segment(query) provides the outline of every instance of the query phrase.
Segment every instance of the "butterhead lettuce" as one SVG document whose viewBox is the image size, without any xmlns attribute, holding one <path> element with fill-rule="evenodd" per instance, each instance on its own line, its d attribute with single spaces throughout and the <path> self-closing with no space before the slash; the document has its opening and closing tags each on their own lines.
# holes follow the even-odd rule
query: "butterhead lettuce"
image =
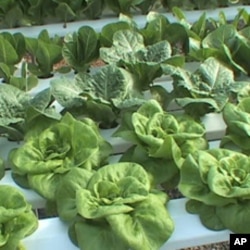
<svg viewBox="0 0 250 250">
<path fill-rule="evenodd" d="M 112 150 L 111 145 L 102 138 L 96 125 L 92 120 L 88 119 L 81 121 L 74 119 L 68 112 L 58 123 L 54 124 L 41 132 L 39 136 L 29 136 L 24 144 L 10 153 L 9 157 L 12 164 L 12 171 L 14 179 L 17 183 L 33 189 L 48 200 L 55 200 L 55 191 L 57 185 L 61 180 L 72 168 L 77 167 L 87 169 L 90 171 L 95 169 L 107 163 L 107 159 Z"/>
<path fill-rule="evenodd" d="M 0 203 L 0 250 L 16 250 L 23 249 L 20 244 L 20 241 L 31 234 L 37 229 L 38 225 L 38 221 L 35 215 L 32 210 L 31 206 L 26 201 L 24 197 L 16 188 L 6 185 L 0 185 L 0 198 L 1 196 Z"/>
<path fill-rule="evenodd" d="M 80 249 L 89 250 L 105 250 L 116 249 L 125 250 L 129 249 L 138 250 L 148 250 L 159 249 L 162 244 L 171 236 L 174 227 L 173 222 L 168 213 L 165 206 L 168 199 L 166 194 L 158 190 L 152 190 L 150 179 L 147 173 L 139 164 L 135 163 L 124 162 L 104 166 L 97 170 L 88 180 L 86 173 L 81 172 L 85 169 L 74 169 L 79 173 L 75 173 L 76 176 L 86 176 L 83 178 L 65 178 L 61 183 L 56 196 L 59 210 L 59 216 L 64 220 L 73 222 L 69 230 L 69 234 L 72 240 Z M 66 193 L 64 188 L 66 186 Z"/>
<path fill-rule="evenodd" d="M 153 176 L 155 184 L 165 183 L 167 182 L 169 187 L 177 183 L 179 175 L 179 168 L 187 155 L 199 149 L 206 149 L 208 145 L 205 137 L 205 129 L 203 125 L 197 122 L 192 118 L 186 115 L 175 116 L 164 111 L 158 102 L 154 100 L 150 100 L 141 105 L 141 106 L 135 113 L 127 113 L 125 114 L 120 126 L 114 135 L 130 141 L 134 144 L 122 157 L 120 161 L 133 161 L 140 164 Z"/>
<path fill-rule="evenodd" d="M 236 233 L 250 233 L 250 213 L 249 209 L 250 203 L 250 158 L 244 154 L 226 149 L 217 148 L 219 149 L 210 149 L 206 151 L 198 151 L 188 156 L 184 162 L 180 170 L 181 176 L 179 186 L 179 188 L 183 195 L 190 199 L 187 204 L 187 209 L 189 212 L 199 214 L 202 223 L 207 227 L 214 230 L 219 230 L 227 228 Z"/>
</svg>

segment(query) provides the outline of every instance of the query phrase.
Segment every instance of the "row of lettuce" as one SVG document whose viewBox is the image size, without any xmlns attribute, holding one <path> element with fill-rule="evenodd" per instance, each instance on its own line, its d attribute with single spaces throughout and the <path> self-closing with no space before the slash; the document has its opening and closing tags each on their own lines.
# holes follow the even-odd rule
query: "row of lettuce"
<svg viewBox="0 0 250 250">
<path fill-rule="evenodd" d="M 123 15 L 118 22 L 105 25 L 100 32 L 96 32 L 92 27 L 84 26 L 77 31 L 68 34 L 63 38 L 55 35 L 52 39 L 47 30 L 43 30 L 37 38 L 24 37 L 21 33 L 11 34 L 3 31 L 0 35 L 0 76 L 5 82 L 27 91 L 38 83 L 37 77 L 44 78 L 52 76 L 55 71 L 66 73 L 73 69 L 76 73 L 87 72 L 95 60 L 100 59 L 107 64 L 114 64 L 127 70 L 136 78 L 139 89 L 147 89 L 157 77 L 161 76 L 165 72 L 161 69 L 161 65 L 183 66 L 185 61 L 196 61 L 201 62 L 210 57 L 215 57 L 233 70 L 236 75 L 249 75 L 249 70 L 247 58 L 250 53 L 249 40 L 249 14 L 243 9 L 239 10 L 238 14 L 233 21 L 229 24 L 224 13 L 220 13 L 219 21 L 207 19 L 205 13 L 193 24 L 189 23 L 180 9 L 174 8 L 174 14 L 181 20 L 171 23 L 164 15 L 154 12 L 150 12 L 147 17 L 147 21 L 144 27 L 140 28 L 132 18 Z M 21 69 L 17 72 L 17 63 Z"/>
<path fill-rule="evenodd" d="M 221 7 L 225 7 L 234 4 L 249 4 L 249 0 L 212 0 L 208 1 L 190 0 L 186 1 L 174 0 L 119 0 L 78 0 L 74 1 L 62 0 L 29 0 L 27 1 L 23 0 L 19 1 L 9 0 L 5 0 L 0 7 L 0 28 L 7 27 L 12 28 L 22 26 L 42 25 L 48 22 L 69 22 L 84 19 L 93 19 L 102 18 L 104 12 L 112 12 L 117 15 L 121 13 L 128 15 L 129 14 L 136 14 L 140 13 L 145 14 L 153 10 L 165 9 L 165 10 L 170 11 L 174 5 L 186 10 L 203 9 L 211 9 Z"/>
<path fill-rule="evenodd" d="M 142 87 L 140 82 L 129 72 L 124 69 L 113 64 L 107 65 L 92 73 L 77 73 L 74 78 L 56 78 L 50 81 L 50 86 L 39 92 L 35 96 L 8 84 L 0 84 L 0 91 L 1 95 L 0 104 L 1 113 L 0 118 L 0 134 L 11 140 L 21 141 L 27 133 L 41 123 L 45 127 L 49 124 L 61 119 L 62 115 L 67 112 L 79 119 L 83 117 L 88 117 L 94 120 L 102 129 L 116 127 L 127 112 L 135 110 L 148 99 L 152 98 L 157 100 L 166 110 L 170 110 L 171 105 L 176 102 L 188 114 L 197 119 L 211 112 L 222 112 L 227 103 L 237 104 L 241 99 L 249 96 L 249 81 L 243 81 L 235 80 L 233 71 L 211 56 L 203 62 L 194 72 L 176 66 L 163 64 L 159 65 L 159 69 L 172 77 L 172 82 L 168 81 Z"/>
<path fill-rule="evenodd" d="M 229 229 L 236 233 L 250 233 L 249 222 L 250 189 L 249 184 L 250 178 L 249 135 L 250 97 L 241 100 L 238 105 L 226 104 L 224 111 L 224 117 L 228 126 L 226 133 L 221 142 L 221 148 L 209 149 L 208 142 L 205 138 L 206 132 L 202 123 L 185 114 L 174 115 L 165 111 L 156 100 L 148 100 L 135 111 L 124 114 L 121 125 L 114 134 L 130 142 L 130 146 L 117 163 L 108 163 L 112 152 L 112 145 L 102 137 L 96 123 L 88 118 L 77 120 L 67 113 L 58 121 L 39 131 L 34 128 L 26 135 L 23 145 L 10 151 L 8 163 L 11 167 L 12 177 L 17 184 L 24 188 L 30 188 L 46 199 L 48 212 L 57 214 L 62 220 L 69 223 L 69 238 L 81 249 L 109 249 L 114 248 L 142 250 L 147 249 L 158 249 L 170 238 L 174 228 L 174 223 L 166 207 L 169 198 L 166 193 L 173 188 L 178 187 L 181 193 L 188 198 L 187 211 L 199 215 L 203 225 L 213 230 Z M 1 231 L 0 246 L 4 249 L 18 245 L 20 240 L 34 231 L 37 227 L 37 220 L 23 196 L 14 189 L 6 186 L 0 186 L 1 200 L 1 215 L 0 219 Z"/>
</svg>

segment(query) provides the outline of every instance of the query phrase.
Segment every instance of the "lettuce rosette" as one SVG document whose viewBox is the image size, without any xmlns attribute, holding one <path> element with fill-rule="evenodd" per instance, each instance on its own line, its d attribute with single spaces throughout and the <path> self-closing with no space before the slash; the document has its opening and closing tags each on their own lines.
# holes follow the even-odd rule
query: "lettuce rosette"
<svg viewBox="0 0 250 250">
<path fill-rule="evenodd" d="M 179 179 L 179 169 L 183 162 L 186 156 L 190 153 L 200 149 L 207 149 L 208 145 L 207 141 L 205 138 L 205 129 L 203 125 L 197 122 L 192 118 L 186 115 L 177 115 L 175 116 L 164 111 L 158 102 L 154 100 L 146 101 L 135 113 L 125 113 L 121 125 L 113 135 L 121 137 L 124 139 L 130 141 L 134 144 L 125 152 L 120 161 L 132 161 L 141 164 L 152 176 L 155 184 L 165 183 L 167 187 L 172 187 L 176 185 Z"/>
<path fill-rule="evenodd" d="M 204 151 L 198 151 L 188 156 L 184 162 L 180 171 L 181 175 L 179 186 L 179 189 L 183 195 L 190 199 L 187 203 L 186 206 L 188 212 L 198 214 L 200 217 L 202 224 L 208 228 L 214 230 L 228 229 L 236 233 L 250 233 L 250 209 L 250 158 L 244 154 L 226 149 L 217 148 Z"/>
<path fill-rule="evenodd" d="M 225 107 L 223 111 L 223 117 L 226 124 L 227 125 L 226 134 L 222 139 L 221 143 L 221 147 L 235 150 L 240 151 L 249 155 L 250 153 L 250 97 L 248 97 L 240 100 L 239 104 L 237 105 L 232 104 L 228 103 Z"/>
<path fill-rule="evenodd" d="M 0 185 L 0 198 L 1 196 L 0 203 L 0 250 L 20 250 L 25 248 L 19 242 L 24 238 L 30 235 L 36 230 L 38 226 L 38 222 L 37 218 L 33 212 L 31 205 L 27 203 L 23 195 L 15 188 L 10 186 L 4 185 Z"/>
<path fill-rule="evenodd" d="M 68 174 L 71 169 L 75 167 L 84 168 L 90 171 L 94 170 L 107 163 L 107 161 L 112 149 L 111 145 L 100 135 L 97 125 L 91 120 L 87 118 L 81 121 L 74 119 L 70 114 L 66 114 L 58 123 L 52 125 L 41 132 L 39 136 L 29 136 L 23 145 L 9 153 L 9 158 L 12 165 L 12 174 L 14 179 L 19 185 L 33 189 L 48 200 L 55 201 L 55 191 L 58 184 L 64 176 Z"/>
<path fill-rule="evenodd" d="M 107 165 L 99 169 L 91 175 L 84 169 L 74 169 L 74 175 L 70 178 L 66 178 L 61 182 L 57 192 L 57 205 L 60 218 L 65 221 L 70 222 L 69 234 L 71 239 L 80 249 L 89 250 L 110 250 L 119 248 L 121 250 L 155 250 L 160 248 L 163 244 L 172 234 L 174 227 L 173 222 L 166 208 L 166 202 L 169 200 L 166 194 L 158 190 L 151 189 L 151 184 L 150 179 L 146 171 L 140 165 L 135 163 L 124 162 Z"/>
</svg>

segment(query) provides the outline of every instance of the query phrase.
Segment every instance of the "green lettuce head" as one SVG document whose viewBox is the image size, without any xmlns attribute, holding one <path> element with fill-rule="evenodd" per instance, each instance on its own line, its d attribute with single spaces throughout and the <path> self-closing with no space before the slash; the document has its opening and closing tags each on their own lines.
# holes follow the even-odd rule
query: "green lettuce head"
<svg viewBox="0 0 250 250">
<path fill-rule="evenodd" d="M 192 118 L 186 115 L 175 116 L 164 111 L 158 102 L 154 100 L 150 100 L 143 104 L 137 111 L 137 112 L 125 114 L 120 127 L 115 133 L 114 135 L 130 141 L 134 144 L 124 155 L 120 161 L 133 161 L 142 165 L 154 178 L 156 184 L 167 182 L 170 183 L 172 182 L 171 186 L 177 183 L 179 176 L 179 167 L 181 166 L 184 159 L 188 154 L 199 149 L 205 149 L 209 146 L 205 138 L 204 139 L 205 131 L 204 126 L 197 122 Z"/>
<path fill-rule="evenodd" d="M 167 200 L 166 194 L 157 190 L 151 190 L 151 185 L 149 177 L 146 171 L 139 164 L 133 163 L 126 162 L 107 165 L 99 169 L 88 178 L 86 173 L 82 173 L 84 169 L 76 169 L 78 178 L 65 178 L 61 183 L 61 188 L 58 188 L 57 195 L 57 201 L 59 216 L 64 220 L 73 222 L 69 232 L 71 238 L 80 249 L 89 250 L 115 250 L 118 245 L 120 250 L 125 250 L 129 249 L 138 250 L 142 249 L 145 250 L 159 249 L 162 244 L 169 238 L 173 231 L 173 223 L 165 207 Z"/>
<path fill-rule="evenodd" d="M 249 155 L 250 153 L 250 98 L 248 97 L 240 100 L 239 104 L 237 105 L 232 104 L 228 103 L 225 107 L 223 111 L 223 117 L 225 122 L 227 126 L 226 135 L 222 139 L 221 143 L 221 147 L 235 150 L 240 151 Z"/>
<path fill-rule="evenodd" d="M 0 203 L 0 250 L 17 250 L 21 249 L 20 241 L 31 234 L 37 229 L 38 225 L 38 221 L 35 215 L 32 210 L 31 206 L 26 201 L 23 195 L 15 188 L 10 186 L 4 185 L 0 185 L 0 198 L 1 196 Z"/>
<path fill-rule="evenodd" d="M 250 233 L 250 212 L 249 208 L 250 204 L 250 158 L 244 154 L 226 149 L 217 148 L 204 151 L 198 151 L 188 156 L 184 162 L 180 171 L 181 175 L 179 186 L 179 188 L 183 195 L 190 199 L 187 204 L 187 209 L 189 212 L 199 214 L 202 223 L 207 227 L 214 230 L 219 230 L 227 228 L 236 233 Z"/>
<path fill-rule="evenodd" d="M 49 200 L 54 200 L 55 191 L 57 185 L 64 176 L 74 167 L 84 168 L 90 171 L 102 166 L 107 163 L 107 159 L 112 150 L 111 145 L 102 138 L 96 125 L 91 119 L 85 119 L 82 121 L 75 120 L 70 114 L 66 114 L 61 120 L 61 121 L 44 130 L 39 136 L 29 136 L 24 144 L 19 148 L 11 152 L 9 156 L 11 162 L 13 166 L 12 171 L 14 179 L 18 184 L 34 189 L 42 196 Z"/>
</svg>

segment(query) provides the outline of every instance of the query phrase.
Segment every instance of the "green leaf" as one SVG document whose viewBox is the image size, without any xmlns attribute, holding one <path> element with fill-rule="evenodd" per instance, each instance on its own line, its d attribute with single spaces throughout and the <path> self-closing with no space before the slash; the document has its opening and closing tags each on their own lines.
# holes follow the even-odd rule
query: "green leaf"
<svg viewBox="0 0 250 250">
<path fill-rule="evenodd" d="M 105 104 L 109 104 L 112 100 L 123 100 L 133 92 L 134 84 L 134 80 L 132 75 L 128 72 L 121 68 L 115 66 L 112 65 L 101 68 L 98 72 L 91 76 L 87 74 L 78 74 L 76 78 L 76 82 L 80 87 L 81 85 L 82 93 L 88 95 L 93 99 L 101 102 Z"/>
<path fill-rule="evenodd" d="M 62 21 L 66 22 L 75 20 L 76 16 L 76 14 L 70 7 L 67 3 L 59 3 L 59 4 L 55 10 L 56 16 L 60 18 Z"/>
<path fill-rule="evenodd" d="M 145 28 L 141 29 L 140 32 L 143 35 L 146 46 L 147 45 L 153 44 L 160 41 L 164 40 L 168 37 L 167 33 L 169 22 L 167 18 L 163 15 L 155 12 L 150 12 L 147 16 L 147 22 Z"/>
<path fill-rule="evenodd" d="M 186 109 L 186 111 L 193 115 L 200 116 L 206 113 L 215 111 L 216 112 L 220 112 L 233 95 L 235 86 L 237 86 L 237 82 L 234 80 L 234 76 L 233 72 L 222 64 L 217 60 L 211 57 L 206 60 L 200 66 L 194 73 L 189 72 L 180 68 L 175 68 L 167 67 L 163 68 L 164 71 L 171 74 L 174 80 L 174 92 L 178 103 Z M 240 84 L 238 89 L 243 88 L 244 84 Z M 193 107 L 196 107 L 195 113 L 193 108 Z"/>
<path fill-rule="evenodd" d="M 144 44 L 143 37 L 137 32 L 136 32 L 129 30 L 120 30 L 116 32 L 115 32 L 113 36 L 113 46 L 110 48 L 100 48 L 100 57 L 105 61 L 112 63 L 118 62 L 121 58 L 127 58 L 127 54 L 135 52 L 141 49 L 144 49 Z"/>
<path fill-rule="evenodd" d="M 14 65 L 18 63 L 19 62 L 19 58 L 17 53 L 15 49 L 8 40 L 5 39 L 4 36 L 0 36 L 0 62 L 4 63 L 8 65 Z"/>
<path fill-rule="evenodd" d="M 79 168 L 72 168 L 63 178 L 61 182 L 58 186 L 56 192 L 56 200 L 58 211 L 60 218 L 66 221 L 72 221 L 76 216 L 78 212 L 77 213 L 76 200 L 76 194 L 77 190 L 82 188 L 86 188 L 87 184 L 93 173 L 85 169 Z"/>
<path fill-rule="evenodd" d="M 112 250 L 116 250 L 118 245 L 119 246 L 119 250 L 127 250 L 128 246 L 123 242 L 122 243 L 120 238 L 116 236 L 108 224 L 108 223 L 103 222 L 103 224 L 99 225 L 97 223 L 85 222 L 77 222 L 74 224 L 74 228 L 77 238 L 77 242 L 80 248 L 82 249 L 91 250 L 95 249 Z"/>
<path fill-rule="evenodd" d="M 112 229 L 119 238 L 133 249 L 137 249 L 138 250 L 142 248 L 146 250 L 155 249 L 159 249 L 166 241 L 171 235 L 174 229 L 174 225 L 165 207 L 158 198 L 151 194 L 148 198 L 137 205 L 133 213 L 123 214 L 116 214 L 108 216 L 107 219 Z M 155 232 L 159 232 L 156 234 Z"/>
<path fill-rule="evenodd" d="M 225 226 L 227 228 L 232 231 L 236 233 L 247 234 L 249 234 L 250 230 L 248 226 L 249 214 L 249 208 L 248 210 L 249 204 L 249 200 L 245 200 L 240 203 L 236 204 L 231 204 L 226 206 L 220 207 L 217 208 L 216 212 L 221 220 Z"/>
<path fill-rule="evenodd" d="M 24 127 L 23 127 L 25 119 L 25 112 L 29 104 L 31 97 L 26 93 L 13 86 L 5 84 L 0 84 L 0 92 L 1 96 L 0 103 L 0 134 L 4 135 L 14 140 L 23 140 Z"/>
<path fill-rule="evenodd" d="M 122 30 L 131 29 L 130 25 L 126 22 L 118 21 L 120 22 L 114 23 L 110 23 L 104 26 L 101 31 L 100 36 L 100 40 L 102 47 L 111 47 L 113 42 L 113 36 L 116 31 Z"/>
</svg>

